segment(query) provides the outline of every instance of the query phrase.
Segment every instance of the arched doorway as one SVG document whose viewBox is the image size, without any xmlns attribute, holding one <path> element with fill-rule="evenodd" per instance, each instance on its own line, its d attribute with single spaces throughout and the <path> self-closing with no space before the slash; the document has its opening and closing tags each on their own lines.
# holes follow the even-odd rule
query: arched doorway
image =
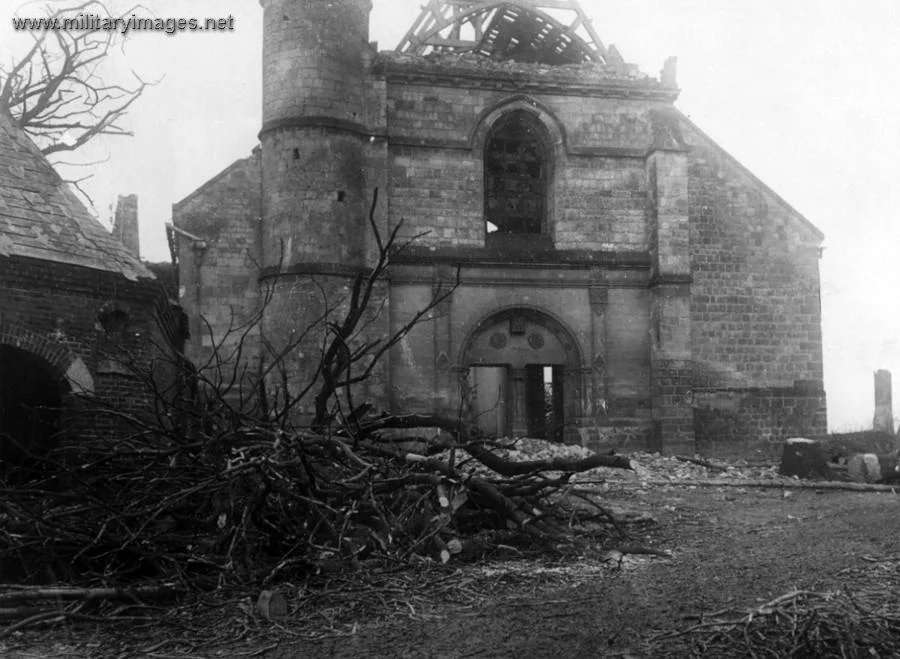
<svg viewBox="0 0 900 659">
<path fill-rule="evenodd" d="M 566 435 L 566 429 L 580 414 L 580 377 L 582 362 L 581 352 L 572 334 L 556 318 L 536 309 L 517 307 L 494 313 L 477 324 L 469 334 L 461 354 L 463 405 L 470 420 L 486 432 L 500 436 L 527 436 L 562 441 Z"/>
<path fill-rule="evenodd" d="M 60 429 L 60 415 L 63 391 L 62 381 L 47 362 L 30 352 L 8 345 L 0 345 L 0 464 L 19 464 L 27 454 L 48 448 L 53 444 Z"/>
</svg>

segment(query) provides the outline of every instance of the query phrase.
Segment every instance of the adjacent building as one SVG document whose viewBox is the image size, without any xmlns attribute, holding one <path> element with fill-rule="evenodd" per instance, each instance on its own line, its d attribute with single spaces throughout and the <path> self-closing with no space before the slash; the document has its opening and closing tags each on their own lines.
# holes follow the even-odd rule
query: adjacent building
<svg viewBox="0 0 900 659">
<path fill-rule="evenodd" d="M 168 301 L 151 272 L 140 262 L 135 241 L 129 250 L 88 212 L 26 134 L 0 111 L 0 466 L 17 463 L 27 451 L 49 448 L 65 437 L 75 441 L 121 430 L 115 416 L 99 414 L 99 410 L 115 408 L 125 414 L 145 414 L 149 391 L 128 366 L 134 358 L 150 366 L 155 350 L 168 339 L 158 320 L 168 315 Z M 136 227 L 136 197 L 121 198 L 115 224 Z M 95 414 L 81 416 L 77 411 L 93 409 Z"/>
</svg>

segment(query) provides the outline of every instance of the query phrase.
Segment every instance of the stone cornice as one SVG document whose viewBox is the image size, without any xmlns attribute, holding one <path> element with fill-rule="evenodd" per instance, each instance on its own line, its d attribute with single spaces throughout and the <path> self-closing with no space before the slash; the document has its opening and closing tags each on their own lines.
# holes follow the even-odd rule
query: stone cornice
<svg viewBox="0 0 900 659">
<path fill-rule="evenodd" d="M 323 115 L 304 116 L 300 115 L 270 120 L 264 123 L 258 135 L 260 140 L 269 133 L 281 130 L 303 128 L 315 128 L 353 134 L 361 138 L 380 137 L 386 137 L 386 129 L 382 128 L 370 129 L 360 123 Z"/>
<path fill-rule="evenodd" d="M 583 96 L 605 98 L 625 98 L 657 101 L 673 103 L 680 93 L 677 88 L 665 87 L 653 79 L 632 79 L 612 77 L 591 79 L 580 68 L 554 67 L 545 67 L 531 71 L 526 68 L 506 70 L 501 66 L 471 67 L 432 63 L 425 60 L 413 62 L 402 62 L 383 60 L 377 70 L 391 84 L 421 84 L 459 88 L 485 89 L 518 93 L 559 94 L 570 96 Z"/>
<path fill-rule="evenodd" d="M 681 274 L 654 274 L 648 284 L 648 288 L 654 288 L 660 286 L 690 286 L 693 282 L 693 275 L 689 273 Z"/>
<path fill-rule="evenodd" d="M 348 278 L 352 278 L 362 273 L 367 273 L 371 270 L 364 267 L 341 263 L 322 262 L 314 263 L 309 262 L 283 266 L 268 266 L 261 269 L 259 273 L 259 281 L 276 278 L 317 275 Z"/>
<path fill-rule="evenodd" d="M 549 267 L 565 269 L 587 269 L 598 266 L 614 268 L 650 268 L 650 254 L 644 251 L 564 250 L 542 248 L 526 249 L 508 249 L 489 247 L 440 247 L 410 246 L 391 258 L 391 262 L 400 265 L 416 265 L 438 263 L 460 264 L 493 267 L 508 267 L 541 269 Z"/>
</svg>

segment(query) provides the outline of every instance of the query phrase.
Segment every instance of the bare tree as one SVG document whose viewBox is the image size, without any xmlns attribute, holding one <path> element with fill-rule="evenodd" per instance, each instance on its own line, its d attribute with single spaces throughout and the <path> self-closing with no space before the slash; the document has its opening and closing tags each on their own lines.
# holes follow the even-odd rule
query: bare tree
<svg viewBox="0 0 900 659">
<path fill-rule="evenodd" d="M 0 112 L 6 112 L 38 145 L 45 155 L 75 151 L 99 135 L 132 135 L 123 126 L 121 121 L 130 107 L 143 93 L 149 84 L 132 71 L 132 79 L 126 82 L 109 79 L 102 73 L 104 64 L 115 49 L 121 48 L 126 40 L 120 29 L 91 29 L 84 17 L 122 18 L 132 13 L 133 8 L 115 16 L 104 3 L 98 0 L 89 0 L 79 4 L 47 9 L 45 20 L 41 28 L 28 31 L 34 42 L 24 56 L 10 64 L 0 64 Z"/>
</svg>

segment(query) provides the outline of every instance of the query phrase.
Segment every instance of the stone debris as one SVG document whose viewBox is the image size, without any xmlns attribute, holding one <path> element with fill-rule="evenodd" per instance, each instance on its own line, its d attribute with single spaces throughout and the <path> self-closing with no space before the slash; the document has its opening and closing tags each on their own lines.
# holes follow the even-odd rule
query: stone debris
<svg viewBox="0 0 900 659">
<path fill-rule="evenodd" d="M 633 471 L 601 467 L 575 474 L 571 482 L 629 482 L 644 483 L 665 480 L 673 482 L 699 480 L 712 478 L 729 480 L 748 479 L 783 479 L 778 472 L 777 466 L 750 465 L 742 461 L 731 463 L 709 461 L 714 467 L 708 467 L 671 456 L 664 456 L 657 453 L 636 452 L 627 454 L 632 463 Z M 558 458 L 582 459 L 592 456 L 595 452 L 583 446 L 557 443 L 535 438 L 524 438 L 516 440 L 500 440 L 509 443 L 509 448 L 498 448 L 492 449 L 502 458 L 517 462 L 543 460 Z M 456 463 L 463 472 L 495 475 L 491 470 L 474 460 L 463 449 L 456 450 Z M 436 457 L 443 460 L 449 459 L 450 451 L 445 451 Z"/>
</svg>

